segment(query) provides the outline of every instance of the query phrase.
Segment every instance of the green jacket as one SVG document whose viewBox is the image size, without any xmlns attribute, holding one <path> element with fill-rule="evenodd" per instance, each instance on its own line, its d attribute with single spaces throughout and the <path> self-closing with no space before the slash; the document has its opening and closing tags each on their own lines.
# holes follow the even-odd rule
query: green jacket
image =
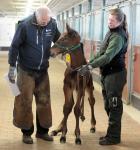
<svg viewBox="0 0 140 150">
<path fill-rule="evenodd" d="M 91 64 L 93 68 L 100 67 L 102 67 L 108 64 L 114 59 L 117 54 L 119 54 L 122 49 L 124 46 L 126 42 L 126 38 L 121 32 L 118 28 L 111 30 L 107 33 L 99 51 L 94 58 L 95 59 L 90 60 L 90 64 Z"/>
</svg>

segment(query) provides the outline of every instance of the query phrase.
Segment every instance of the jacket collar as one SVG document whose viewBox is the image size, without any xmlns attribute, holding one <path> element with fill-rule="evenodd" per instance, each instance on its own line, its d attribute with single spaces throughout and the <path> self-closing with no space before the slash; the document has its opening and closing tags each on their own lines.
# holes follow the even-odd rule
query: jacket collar
<svg viewBox="0 0 140 150">
<path fill-rule="evenodd" d="M 118 27 L 111 29 L 110 28 L 108 29 L 112 32 L 116 32 L 122 30 L 124 28 L 122 26 L 118 26 Z"/>
<path fill-rule="evenodd" d="M 31 22 L 32 24 L 38 26 L 37 20 L 34 12 L 32 19 L 31 18 Z"/>
</svg>

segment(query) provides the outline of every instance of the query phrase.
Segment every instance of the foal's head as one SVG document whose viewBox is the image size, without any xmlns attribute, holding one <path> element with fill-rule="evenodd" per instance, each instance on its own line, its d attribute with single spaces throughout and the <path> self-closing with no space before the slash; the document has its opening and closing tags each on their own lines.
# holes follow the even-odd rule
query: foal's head
<svg viewBox="0 0 140 150">
<path fill-rule="evenodd" d="M 64 53 L 72 49 L 76 46 L 78 46 L 79 43 L 80 45 L 80 35 L 77 33 L 79 32 L 77 32 L 71 28 L 70 28 L 68 24 L 66 24 L 66 29 L 67 31 L 61 35 L 59 39 L 58 39 L 56 43 L 55 42 L 51 49 L 51 54 L 55 56 L 61 53 Z"/>
</svg>

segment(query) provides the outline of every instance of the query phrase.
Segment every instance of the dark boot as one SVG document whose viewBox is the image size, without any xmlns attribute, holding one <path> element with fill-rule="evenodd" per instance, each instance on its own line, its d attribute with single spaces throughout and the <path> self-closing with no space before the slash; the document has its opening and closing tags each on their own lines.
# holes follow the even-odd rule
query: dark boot
<svg viewBox="0 0 140 150">
<path fill-rule="evenodd" d="M 36 137 L 37 138 L 38 138 L 42 139 L 46 141 L 53 141 L 53 137 L 48 134 L 49 133 L 43 134 L 38 134 L 37 132 Z"/>
<path fill-rule="evenodd" d="M 103 136 L 98 139 L 101 140 L 102 140 L 108 136 L 106 135 L 107 136 Z"/>
<path fill-rule="evenodd" d="M 33 144 L 33 140 L 31 136 L 34 130 L 34 126 L 31 127 L 31 128 L 27 130 L 28 129 L 21 129 L 21 130 L 23 134 L 23 135 L 22 139 L 23 143 L 29 144 Z"/>
<path fill-rule="evenodd" d="M 44 128 L 40 125 L 38 117 L 38 115 L 36 115 L 36 123 L 37 127 L 36 138 L 38 138 L 42 139 L 46 141 L 53 141 L 53 137 L 48 134 L 49 130 L 48 128 Z M 36 114 L 37 114 L 37 113 L 36 112 Z"/>
<path fill-rule="evenodd" d="M 99 144 L 102 145 L 115 145 L 120 143 L 120 140 L 113 140 L 107 137 L 104 137 L 103 139 L 99 141 Z"/>
<path fill-rule="evenodd" d="M 31 136 L 23 135 L 22 139 L 23 143 L 28 144 L 33 144 L 33 140 Z"/>
</svg>

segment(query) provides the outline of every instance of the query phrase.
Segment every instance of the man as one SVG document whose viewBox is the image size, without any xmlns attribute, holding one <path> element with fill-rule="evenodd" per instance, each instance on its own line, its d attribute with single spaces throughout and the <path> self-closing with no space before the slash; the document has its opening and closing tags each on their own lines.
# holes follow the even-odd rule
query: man
<svg viewBox="0 0 140 150">
<path fill-rule="evenodd" d="M 106 135 L 100 138 L 99 143 L 101 145 L 112 145 L 117 144 L 121 142 L 121 121 L 123 110 L 122 100 L 122 96 L 123 88 L 126 82 L 127 72 L 126 74 L 125 61 L 125 54 L 127 50 L 128 42 L 128 35 L 126 25 L 126 17 L 124 13 L 119 9 L 117 8 L 118 9 L 114 9 L 110 10 L 109 18 L 108 20 L 108 24 L 109 30 L 105 37 L 105 38 L 101 46 L 100 51 L 95 57 L 87 66 L 83 66 L 83 67 L 80 72 L 83 74 L 86 71 L 93 68 L 100 67 L 101 74 L 102 92 L 104 100 L 104 103 L 105 109 L 109 118 L 109 123 Z"/>
<path fill-rule="evenodd" d="M 36 106 L 36 122 L 37 128 L 36 137 L 45 140 L 49 141 L 53 141 L 52 137 L 48 135 L 48 131 L 52 124 L 52 117 L 50 97 L 50 87 L 49 83 L 48 70 L 49 64 L 48 60 L 50 56 L 50 51 L 51 43 L 57 41 L 60 35 L 55 20 L 51 18 L 51 13 L 48 7 L 41 7 L 36 10 L 35 14 L 32 15 L 22 21 L 19 22 L 18 26 L 13 39 L 9 52 L 9 62 L 10 66 L 8 75 L 11 82 L 15 82 L 15 74 L 14 74 L 16 67 L 17 62 L 17 83 L 21 93 L 15 97 L 14 109 L 13 114 L 13 122 L 15 126 L 20 128 L 23 135 L 23 142 L 27 144 L 32 144 L 33 140 L 31 136 L 34 130 L 33 120 L 32 107 L 33 95 L 35 96 Z"/>
</svg>

